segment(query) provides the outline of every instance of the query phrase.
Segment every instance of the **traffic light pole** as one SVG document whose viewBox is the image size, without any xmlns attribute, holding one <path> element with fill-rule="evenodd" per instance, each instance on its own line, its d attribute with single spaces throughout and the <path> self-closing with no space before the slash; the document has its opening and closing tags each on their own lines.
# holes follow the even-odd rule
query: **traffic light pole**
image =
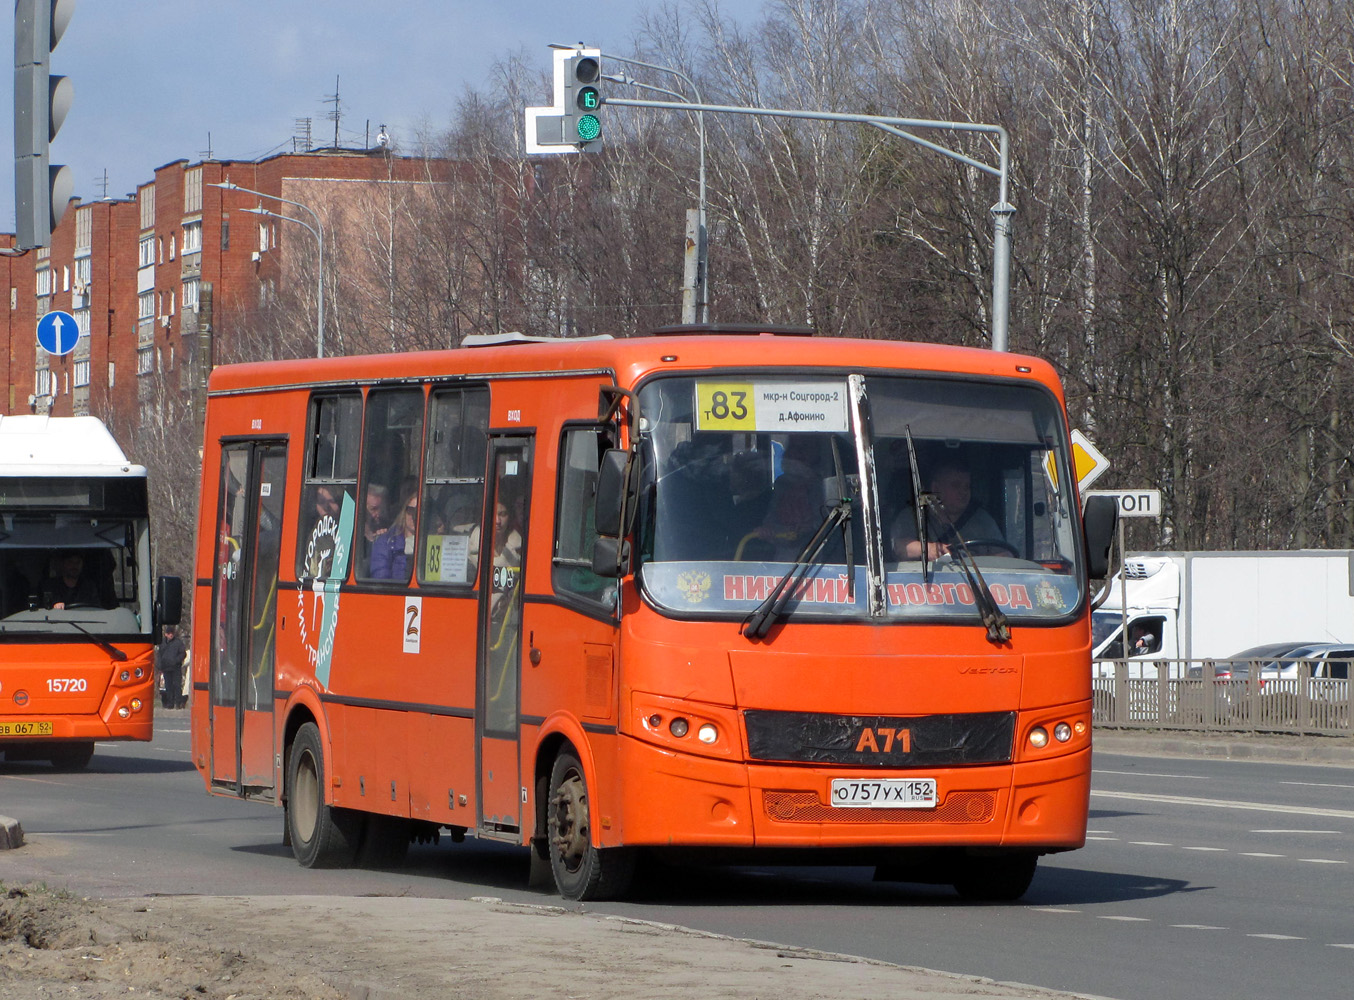
<svg viewBox="0 0 1354 1000">
<path fill-rule="evenodd" d="M 902 118 L 857 114 L 649 101 L 605 97 L 602 103 L 619 106 L 687 111 L 759 115 L 763 116 L 865 124 L 875 127 L 997 178 L 999 183 L 998 202 L 991 209 L 994 221 L 991 346 L 996 351 L 1008 351 L 1009 287 L 1011 217 L 1016 210 L 1008 202 L 1009 137 L 1005 129 L 998 125 Z M 999 145 L 998 164 L 994 166 L 911 133 L 906 129 L 928 129 L 978 133 L 997 136 Z"/>
</svg>

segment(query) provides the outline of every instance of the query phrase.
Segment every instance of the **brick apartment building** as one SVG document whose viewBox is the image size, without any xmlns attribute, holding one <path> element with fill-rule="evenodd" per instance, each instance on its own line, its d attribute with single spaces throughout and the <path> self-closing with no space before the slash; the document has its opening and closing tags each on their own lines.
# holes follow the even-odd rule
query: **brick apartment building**
<svg viewBox="0 0 1354 1000">
<path fill-rule="evenodd" d="M 166 393 L 190 397 L 257 307 L 280 289 L 316 279 L 316 238 L 297 223 L 242 211 L 258 207 L 312 224 L 309 215 L 277 200 L 215 186 L 223 182 L 304 204 L 316 212 L 325 231 L 326 274 L 332 275 L 344 247 L 328 244 L 330 223 L 370 210 L 390 188 L 424 189 L 445 170 L 445 161 L 396 157 L 379 149 L 283 154 L 256 161 L 175 161 L 156 169 L 154 178 L 127 198 L 71 203 L 48 248 L 0 260 L 10 295 L 2 330 L 8 347 L 2 359 L 5 414 L 99 415 L 120 439 L 135 439 L 139 428 L 157 419 L 157 404 Z M 36 342 L 36 320 L 50 310 L 69 311 L 82 331 L 74 351 L 62 357 L 48 355 Z M 309 336 L 316 335 L 314 288 L 307 299 Z M 365 280 L 346 266 L 344 284 Z M 0 245 L 13 246 L 14 237 L 0 236 Z"/>
</svg>

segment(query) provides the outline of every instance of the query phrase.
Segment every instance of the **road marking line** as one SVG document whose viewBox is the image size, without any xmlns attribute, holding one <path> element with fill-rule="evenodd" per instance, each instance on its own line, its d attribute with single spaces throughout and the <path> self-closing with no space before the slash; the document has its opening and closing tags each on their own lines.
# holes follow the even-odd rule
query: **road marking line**
<svg viewBox="0 0 1354 1000">
<path fill-rule="evenodd" d="M 1089 841 L 1117 841 L 1121 838 L 1110 836 L 1090 836 L 1088 835 L 1086 839 Z"/>
<path fill-rule="evenodd" d="M 1100 919 L 1124 922 L 1151 922 L 1150 918 L 1146 918 L 1133 916 L 1109 915 L 1102 915 L 1097 918 Z"/>
<path fill-rule="evenodd" d="M 1354 949 L 1354 943 L 1328 943 L 1328 946 L 1337 948 L 1348 949 Z"/>
<path fill-rule="evenodd" d="M 1285 855 L 1262 852 L 1241 852 L 1241 856 L 1255 857 L 1260 858 L 1281 858 L 1286 857 Z"/>
<path fill-rule="evenodd" d="M 1342 831 L 1332 830 L 1314 830 L 1292 829 L 1256 829 L 1250 831 L 1251 833 L 1262 834 L 1280 834 L 1284 835 L 1305 834 L 1321 835 L 1328 834 L 1338 834 Z"/>
<path fill-rule="evenodd" d="M 1354 810 L 1346 810 L 1278 805 L 1265 803 L 1140 793 L 1135 793 L 1099 790 L 1092 790 L 1090 794 L 1094 797 L 1120 799 L 1176 805 L 1188 805 L 1247 810 L 1335 818 L 1354 819 Z"/>
<path fill-rule="evenodd" d="M 1210 780 L 1208 776 L 1197 775 L 1158 773 L 1134 771 L 1124 771 L 1093 768 L 1093 774 L 1112 774 L 1117 775 L 1183 779 L 1196 780 Z"/>
<path fill-rule="evenodd" d="M 1030 907 L 1029 909 L 1034 912 L 1041 912 L 1059 914 L 1076 914 L 1082 911 L 1076 910 L 1077 909 L 1049 907 Z"/>
<path fill-rule="evenodd" d="M 1280 941 L 1294 941 L 1307 940 L 1303 937 L 1279 934 L 1263 933 L 1246 934 L 1247 937 Z"/>
<path fill-rule="evenodd" d="M 1226 927 L 1211 925 L 1189 924 L 1171 924 L 1171 928 L 1184 929 L 1209 930 L 1227 930 Z"/>
<path fill-rule="evenodd" d="M 1183 850 L 1206 852 L 1226 852 L 1229 850 L 1223 848 L 1207 846 L 1184 846 Z"/>
<path fill-rule="evenodd" d="M 1336 788 L 1345 789 L 1353 789 L 1354 785 L 1348 784 L 1307 782 L 1287 781 L 1281 781 L 1280 784 L 1308 787 Z"/>
<path fill-rule="evenodd" d="M 1135 846 L 1155 846 L 1170 847 L 1174 846 L 1174 844 L 1159 842 L 1135 841 L 1130 843 Z"/>
<path fill-rule="evenodd" d="M 1318 864 L 1346 864 L 1349 862 L 1342 860 L 1314 858 L 1301 858 L 1297 859 L 1302 862 Z"/>
</svg>

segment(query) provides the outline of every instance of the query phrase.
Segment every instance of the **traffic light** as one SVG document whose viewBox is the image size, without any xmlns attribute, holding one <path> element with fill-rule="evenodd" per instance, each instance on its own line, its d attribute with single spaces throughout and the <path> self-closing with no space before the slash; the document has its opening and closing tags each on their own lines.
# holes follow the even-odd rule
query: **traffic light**
<svg viewBox="0 0 1354 1000">
<path fill-rule="evenodd" d="M 598 86 L 600 79 L 600 54 L 579 51 L 565 59 L 564 90 L 563 140 L 574 145 L 581 151 L 600 151 L 602 144 L 600 111 L 603 99 Z"/>
<path fill-rule="evenodd" d="M 15 0 L 15 61 L 14 84 L 15 193 L 17 248 L 26 249 L 49 246 L 52 232 L 64 213 L 73 191 L 73 178 L 68 167 L 49 164 L 49 144 L 59 130 L 72 101 L 73 87 L 65 77 L 49 75 L 49 55 L 63 36 L 74 6 L 74 0 Z"/>
</svg>

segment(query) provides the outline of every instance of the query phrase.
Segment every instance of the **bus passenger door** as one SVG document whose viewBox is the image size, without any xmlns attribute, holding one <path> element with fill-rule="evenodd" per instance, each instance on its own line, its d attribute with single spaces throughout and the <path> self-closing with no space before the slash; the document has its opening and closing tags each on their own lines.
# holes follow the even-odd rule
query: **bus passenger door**
<svg viewBox="0 0 1354 1000">
<path fill-rule="evenodd" d="M 275 794 L 274 699 L 275 635 L 278 576 L 286 452 L 282 443 L 242 442 L 223 445 L 221 478 L 222 486 L 216 529 L 217 555 L 213 597 L 211 677 L 209 695 L 213 785 L 245 795 L 271 798 Z"/>
<path fill-rule="evenodd" d="M 515 841 L 520 837 L 522 804 L 520 776 L 519 725 L 523 575 L 527 526 L 530 442 L 523 437 L 497 437 L 490 439 L 491 485 L 478 564 L 480 640 L 478 645 L 476 728 L 479 776 L 478 830 L 482 836 Z"/>
</svg>

